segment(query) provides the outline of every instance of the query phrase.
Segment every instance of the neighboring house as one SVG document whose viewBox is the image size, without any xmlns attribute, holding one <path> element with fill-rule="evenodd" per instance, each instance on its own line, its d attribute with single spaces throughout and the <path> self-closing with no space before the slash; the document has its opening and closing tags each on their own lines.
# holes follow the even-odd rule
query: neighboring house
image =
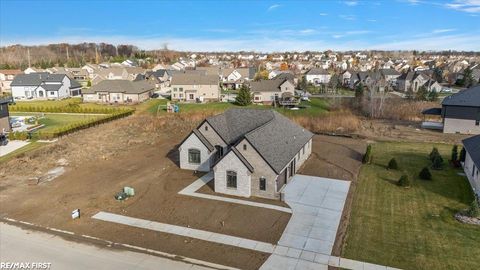
<svg viewBox="0 0 480 270">
<path fill-rule="evenodd" d="M 155 87 L 150 83 L 144 80 L 140 81 L 118 80 L 105 80 L 83 91 L 83 102 L 108 103 L 118 103 L 122 104 L 127 103 L 138 103 L 149 99 Z"/>
<path fill-rule="evenodd" d="M 185 73 L 177 73 L 172 76 L 171 87 L 171 99 L 174 101 L 199 102 L 216 101 L 220 101 L 220 96 L 219 77 L 215 75 L 204 75 Z"/>
<path fill-rule="evenodd" d="M 388 68 L 385 69 L 381 69 L 379 70 L 386 82 L 392 86 L 394 86 L 396 83 L 397 78 L 402 74 L 394 69 Z"/>
<path fill-rule="evenodd" d="M 29 74 L 20 74 L 16 76 L 11 84 L 11 91 L 14 99 L 62 99 L 74 96 L 81 96 L 81 85 L 76 81 L 63 74 L 35 73 L 31 73 Z"/>
<path fill-rule="evenodd" d="M 250 82 L 250 90 L 252 94 L 254 103 L 261 103 L 270 105 L 274 102 L 282 98 L 294 96 L 295 92 L 295 85 L 291 80 L 282 78 L 267 80 L 263 80 Z"/>
<path fill-rule="evenodd" d="M 88 73 L 88 77 L 93 80 L 94 74 L 98 73 L 98 71 L 102 68 L 99 65 L 95 64 L 87 64 L 80 68 L 84 70 Z"/>
<path fill-rule="evenodd" d="M 0 98 L 0 134 L 5 132 L 9 132 L 11 129 L 9 118 L 9 114 L 8 105 L 12 100 L 10 97 L 8 98 Z"/>
<path fill-rule="evenodd" d="M 480 86 L 476 86 L 444 98 L 442 105 L 443 131 L 445 133 L 479 134 L 480 134 Z"/>
<path fill-rule="evenodd" d="M 28 68 L 24 70 L 25 75 L 26 74 L 35 73 L 47 72 L 46 71 L 40 68 L 30 67 L 28 67 Z"/>
<path fill-rule="evenodd" d="M 350 80 L 352 76 L 352 72 L 348 70 L 346 70 L 342 75 L 342 85 L 349 85 Z"/>
<path fill-rule="evenodd" d="M 352 73 L 352 77 L 351 75 L 350 80 L 349 88 L 354 89 L 360 84 L 367 87 L 374 86 L 376 87 L 378 91 L 383 92 L 388 84 L 380 71 L 359 71 L 361 72 Z"/>
<path fill-rule="evenodd" d="M 221 74 L 220 74 L 223 86 L 226 88 L 237 89 L 242 85 L 247 82 L 253 80 L 256 72 L 256 68 L 250 67 L 252 68 L 245 68 L 225 69 L 221 70 Z"/>
<path fill-rule="evenodd" d="M 462 140 L 463 144 L 466 151 L 466 155 L 464 165 L 464 169 L 465 173 L 468 178 L 472 188 L 478 199 L 480 196 L 480 135 L 478 135 L 473 137 Z"/>
<path fill-rule="evenodd" d="M 4 93 L 5 92 L 10 92 L 11 88 L 10 86 L 15 76 L 23 73 L 21 70 L 0 70 L 0 94 Z"/>
<path fill-rule="evenodd" d="M 406 92 L 410 90 L 416 93 L 422 86 L 426 87 L 428 91 L 441 91 L 441 86 L 432 79 L 424 72 L 409 71 L 399 76 L 396 80 L 396 89 L 399 91 Z"/>
<path fill-rule="evenodd" d="M 273 199 L 279 199 L 283 188 L 311 154 L 313 134 L 275 111 L 271 110 L 247 109 L 231 109 L 222 114 L 210 117 L 206 119 L 184 139 L 179 148 L 180 167 L 184 169 L 209 172 L 213 170 L 214 176 L 215 192 L 238 196 L 248 197 L 252 196 Z"/>
<path fill-rule="evenodd" d="M 145 76 L 145 79 L 154 83 L 156 89 L 157 88 L 163 88 L 167 86 L 168 86 L 170 77 L 166 69 L 158 69 L 158 70 L 152 71 L 148 71 Z"/>
<path fill-rule="evenodd" d="M 311 83 L 315 85 L 326 84 L 330 82 L 331 76 L 326 69 L 318 69 L 314 68 L 316 69 L 310 69 L 305 75 L 305 77 L 308 83 Z"/>
</svg>

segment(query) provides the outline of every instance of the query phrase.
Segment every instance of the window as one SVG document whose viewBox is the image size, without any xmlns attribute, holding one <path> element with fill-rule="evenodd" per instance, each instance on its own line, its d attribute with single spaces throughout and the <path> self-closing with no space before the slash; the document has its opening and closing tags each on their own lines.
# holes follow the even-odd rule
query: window
<svg viewBox="0 0 480 270">
<path fill-rule="evenodd" d="M 173 91 L 176 92 L 177 92 L 177 88 L 173 88 Z"/>
<path fill-rule="evenodd" d="M 243 150 L 246 151 L 247 149 L 247 145 L 245 144 L 243 144 Z"/>
<path fill-rule="evenodd" d="M 183 92 L 183 88 L 179 88 L 179 92 Z"/>
<path fill-rule="evenodd" d="M 188 152 L 188 162 L 192 164 L 200 164 L 201 160 L 200 155 L 200 150 L 196 149 L 189 149 Z"/>
<path fill-rule="evenodd" d="M 266 178 L 264 177 L 260 177 L 259 182 L 259 189 L 263 191 L 267 190 L 266 189 Z"/>
<path fill-rule="evenodd" d="M 300 151 L 297 155 L 297 162 L 300 158 Z"/>
<path fill-rule="evenodd" d="M 302 149 L 302 155 L 306 154 L 305 153 L 305 145 Z"/>
<path fill-rule="evenodd" d="M 475 123 L 476 126 L 479 126 L 480 124 L 480 120 L 476 120 Z"/>
<path fill-rule="evenodd" d="M 55 92 L 51 91 L 50 94 L 51 95 L 55 95 Z"/>
<path fill-rule="evenodd" d="M 205 125 L 204 129 L 206 130 L 204 131 L 208 131 L 208 125 Z"/>
<path fill-rule="evenodd" d="M 228 171 L 226 172 L 227 180 L 227 188 L 237 188 L 237 173 L 234 171 Z"/>
</svg>

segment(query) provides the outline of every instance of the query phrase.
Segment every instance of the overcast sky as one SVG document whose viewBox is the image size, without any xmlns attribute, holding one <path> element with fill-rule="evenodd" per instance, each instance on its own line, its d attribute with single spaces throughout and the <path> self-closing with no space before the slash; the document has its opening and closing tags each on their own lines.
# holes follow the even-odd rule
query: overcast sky
<svg viewBox="0 0 480 270">
<path fill-rule="evenodd" d="M 333 0 L 304 1 L 140 1 L 16 1 L 0 0 L 0 45 L 22 44 L 31 45 L 54 43 L 106 42 L 116 44 L 132 44 L 144 49 L 160 49 L 166 43 L 170 49 L 200 51 L 227 51 L 250 50 L 267 52 L 283 51 L 371 49 L 436 50 L 480 50 L 480 0 L 353 0 L 349 1 Z"/>
</svg>

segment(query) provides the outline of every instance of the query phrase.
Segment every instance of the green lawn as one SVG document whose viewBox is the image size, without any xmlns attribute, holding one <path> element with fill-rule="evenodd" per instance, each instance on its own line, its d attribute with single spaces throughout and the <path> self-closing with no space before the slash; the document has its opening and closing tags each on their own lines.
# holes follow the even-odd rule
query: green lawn
<svg viewBox="0 0 480 270">
<path fill-rule="evenodd" d="M 82 98 L 67 98 L 69 99 L 57 100 L 44 100 L 22 101 L 16 101 L 15 105 L 11 105 L 11 111 L 14 111 L 14 107 L 17 106 L 21 107 L 21 106 L 44 107 L 64 107 L 73 105 L 77 105 L 83 108 L 95 109 L 98 108 L 113 108 L 111 107 L 120 108 L 131 107 L 127 105 L 112 105 L 104 104 L 86 103 L 82 103 Z"/>
<path fill-rule="evenodd" d="M 55 114 L 45 113 L 43 118 L 38 119 L 38 124 L 43 124 L 46 126 L 40 129 L 43 132 L 50 132 L 60 127 L 78 122 L 86 120 L 96 119 L 103 116 L 98 115 L 80 114 Z M 38 116 L 42 113 L 18 113 L 12 112 L 10 116 Z"/>
<path fill-rule="evenodd" d="M 357 187 L 354 196 L 350 223 L 348 229 L 345 248 L 342 257 L 407 269 L 480 269 L 480 227 L 462 224 L 456 221 L 453 216 L 458 211 L 466 208 L 474 198 L 466 177 L 458 175 L 459 169 L 453 169 L 446 165 L 443 171 L 432 171 L 433 181 L 424 181 L 417 178 L 419 171 L 431 162 L 426 158 L 434 144 L 420 143 L 382 143 L 373 144 L 374 164 L 362 167 Z M 391 157 L 396 158 L 401 170 L 405 171 L 413 181 L 413 186 L 407 189 L 397 186 L 396 182 L 401 175 L 401 171 L 387 171 L 385 167 Z M 436 144 L 445 160 L 448 160 L 452 146 Z"/>
<path fill-rule="evenodd" d="M 288 116 L 315 116 L 327 112 L 330 107 L 327 100 L 319 98 L 312 98 L 310 102 L 302 101 L 301 105 L 306 107 L 305 109 L 295 110 L 286 109 L 278 107 L 277 108 L 267 105 L 254 105 L 254 104 L 244 107 L 236 105 L 232 103 L 222 102 L 196 103 L 179 103 L 180 113 L 203 112 L 216 112 L 220 113 L 230 108 L 245 108 L 268 109 L 274 109 Z M 145 110 L 153 114 L 166 114 L 166 105 L 169 100 L 151 100 L 143 105 L 149 107 Z M 137 107 L 137 113 L 139 110 Z"/>
</svg>

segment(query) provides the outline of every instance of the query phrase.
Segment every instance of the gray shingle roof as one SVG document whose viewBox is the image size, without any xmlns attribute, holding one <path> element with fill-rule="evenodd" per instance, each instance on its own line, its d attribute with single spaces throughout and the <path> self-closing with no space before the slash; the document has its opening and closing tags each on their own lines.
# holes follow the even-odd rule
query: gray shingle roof
<svg viewBox="0 0 480 270">
<path fill-rule="evenodd" d="M 83 91 L 84 94 L 91 94 L 99 92 L 120 93 L 133 94 L 137 94 L 144 93 L 153 89 L 155 87 L 149 83 L 145 80 L 141 81 L 117 80 L 104 80 L 88 89 Z"/>
<path fill-rule="evenodd" d="M 476 136 L 465 139 L 462 141 L 465 148 L 471 157 L 475 165 L 479 168 L 480 168 L 480 135 L 476 135 Z"/>
<path fill-rule="evenodd" d="M 204 75 L 184 73 L 180 73 L 176 74 L 173 74 L 172 79 L 171 85 L 218 85 L 219 83 L 219 77 L 216 75 Z"/>
<path fill-rule="evenodd" d="M 279 113 L 273 111 L 274 117 L 273 119 L 264 125 L 246 134 L 245 137 L 274 170 L 278 174 L 280 174 L 282 169 L 286 166 L 313 136 L 311 132 L 298 125 Z"/>
<path fill-rule="evenodd" d="M 457 93 L 444 98 L 442 102 L 442 105 L 451 106 L 461 106 L 476 107 L 480 107 L 480 85 L 478 86 L 469 88 L 465 90 L 461 91 Z"/>
<path fill-rule="evenodd" d="M 215 150 L 214 149 L 214 147 L 203 135 L 203 134 L 196 129 L 194 129 L 193 132 L 207 148 L 211 151 Z"/>
<path fill-rule="evenodd" d="M 312 138 L 313 134 L 282 115 L 273 110 L 251 109 L 230 109 L 224 113 L 216 116 L 210 117 L 206 120 L 219 134 L 226 143 L 231 145 L 240 142 L 242 138 L 246 138 L 278 175 L 288 163 L 289 163 L 308 141 Z"/>
<path fill-rule="evenodd" d="M 314 68 L 312 69 L 311 69 L 305 74 L 308 75 L 327 75 L 329 74 L 327 70 Z"/>
<path fill-rule="evenodd" d="M 282 78 L 278 78 L 280 79 L 264 80 L 250 82 L 250 90 L 253 92 L 280 92 L 280 86 L 288 79 Z"/>
</svg>

